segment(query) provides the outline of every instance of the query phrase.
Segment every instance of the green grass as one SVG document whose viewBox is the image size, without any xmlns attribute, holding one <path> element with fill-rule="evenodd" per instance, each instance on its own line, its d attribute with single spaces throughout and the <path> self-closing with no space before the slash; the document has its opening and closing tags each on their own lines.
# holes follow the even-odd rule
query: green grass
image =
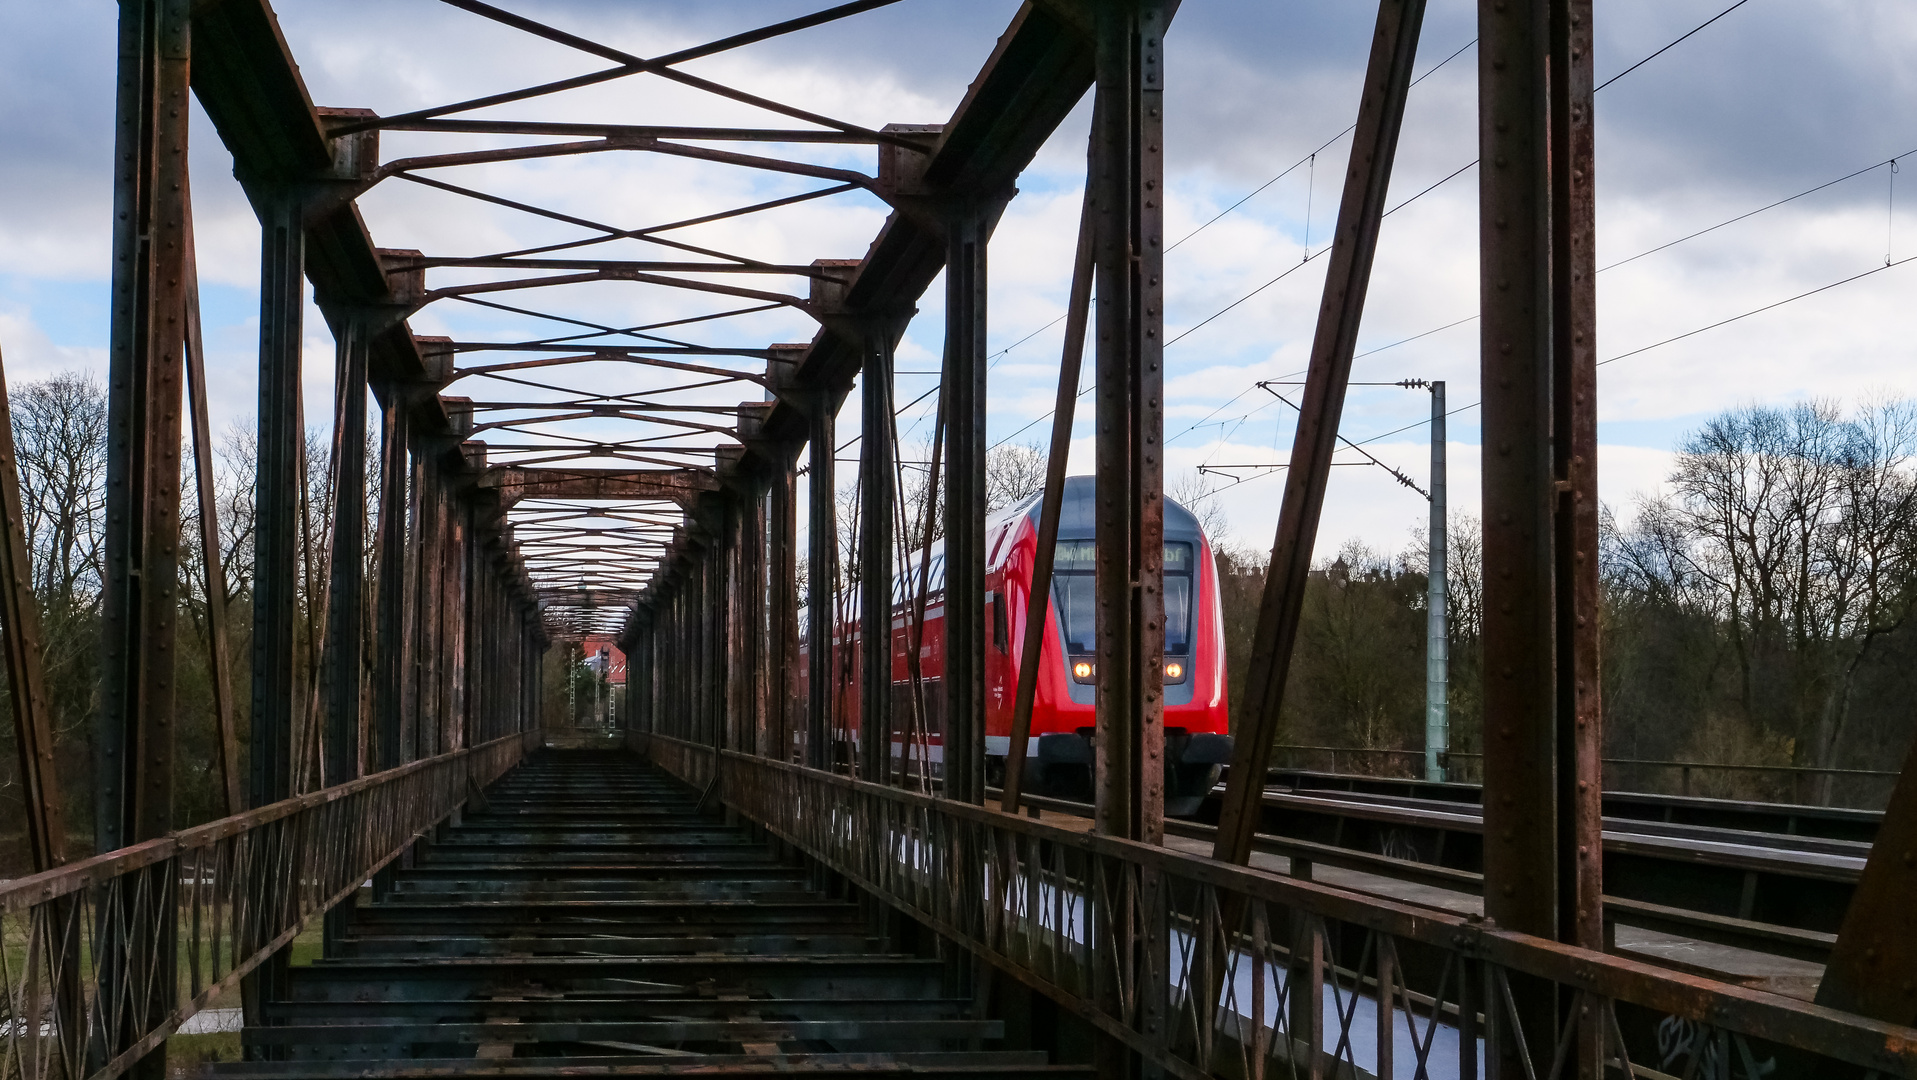
<svg viewBox="0 0 1917 1080">
<path fill-rule="evenodd" d="M 317 918 L 290 943 L 288 961 L 290 966 L 306 966 L 323 956 L 323 926 L 325 919 Z"/>
<path fill-rule="evenodd" d="M 239 1032 L 222 1032 L 210 1034 L 188 1035 L 175 1035 L 167 1040 L 165 1049 L 168 1075 L 177 1076 L 190 1072 L 203 1064 L 238 1061 L 241 1056 L 241 1036 Z"/>
</svg>

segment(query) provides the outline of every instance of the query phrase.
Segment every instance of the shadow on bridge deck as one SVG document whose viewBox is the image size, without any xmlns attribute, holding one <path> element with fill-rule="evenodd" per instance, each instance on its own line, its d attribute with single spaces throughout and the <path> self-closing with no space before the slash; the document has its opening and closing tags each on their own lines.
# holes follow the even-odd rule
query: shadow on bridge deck
<svg viewBox="0 0 1917 1080">
<path fill-rule="evenodd" d="M 361 904 L 328 958 L 292 971 L 289 1000 L 269 1007 L 269 1024 L 244 1031 L 249 1053 L 274 1059 L 210 1066 L 208 1077 L 404 1077 L 461 1075 L 762 1075 L 855 1073 L 861 1076 L 1091 1076 L 1089 1068 L 1049 1064 L 1044 1053 L 984 1049 L 1005 1035 L 1002 1021 L 979 1018 L 972 998 L 951 992 L 963 976 L 948 962 L 896 950 L 877 921 L 749 830 L 699 808 L 698 794 L 628 752 L 547 749 L 504 778 L 465 819 L 439 829 L 375 902 Z"/>
</svg>

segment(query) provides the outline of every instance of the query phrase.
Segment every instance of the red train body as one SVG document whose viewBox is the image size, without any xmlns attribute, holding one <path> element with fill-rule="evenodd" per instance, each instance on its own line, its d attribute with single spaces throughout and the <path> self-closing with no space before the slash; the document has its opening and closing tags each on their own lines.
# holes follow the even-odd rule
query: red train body
<svg viewBox="0 0 1917 1080">
<path fill-rule="evenodd" d="M 1192 813 L 1230 754 L 1223 632 L 1216 568 L 1207 539 L 1193 516 L 1170 499 L 1165 500 L 1166 605 L 1165 701 L 1167 813 Z M 1092 549 L 1092 477 L 1071 477 L 1066 483 L 1051 601 L 1047 606 L 1026 761 L 1026 791 L 1089 799 L 1095 726 Z M 1034 497 L 987 520 L 985 711 L 988 779 L 999 783 L 1008 748 L 1037 541 L 1038 500 Z M 893 759 L 938 773 L 942 764 L 944 619 L 943 550 L 933 546 L 920 662 L 926 725 L 915 739 L 909 648 L 913 637 L 911 609 L 919 587 L 918 559 L 893 587 L 892 654 L 894 721 Z M 849 758 L 858 735 L 857 608 L 848 597 L 835 632 L 834 726 L 840 759 Z"/>
</svg>

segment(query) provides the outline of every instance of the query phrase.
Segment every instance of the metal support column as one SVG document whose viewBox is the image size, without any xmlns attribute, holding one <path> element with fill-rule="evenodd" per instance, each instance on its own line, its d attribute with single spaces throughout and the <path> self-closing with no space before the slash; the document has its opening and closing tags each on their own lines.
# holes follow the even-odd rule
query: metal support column
<svg viewBox="0 0 1917 1080">
<path fill-rule="evenodd" d="M 322 783 L 329 787 L 356 778 L 360 772 L 360 735 L 364 661 L 365 601 L 366 456 L 368 331 L 365 319 L 349 314 L 336 325 L 335 422 L 340 426 L 333 498 L 326 657 L 326 754 Z"/>
<path fill-rule="evenodd" d="M 1590 4 L 1581 0 L 1527 6 L 1480 3 L 1481 303 L 1485 600 L 1484 605 L 1485 912 L 1502 927 L 1593 948 L 1602 948 L 1597 600 L 1597 540 Z M 1546 1063 L 1559 1026 L 1568 1020 L 1581 1029 L 1576 1058 L 1580 1075 L 1595 1075 L 1598 1030 L 1594 1021 L 1564 1015 L 1572 1003 L 1520 990 L 1517 1017 L 1535 1066 Z M 1519 1068 L 1517 1045 L 1505 1041 L 1486 1051 Z"/>
<path fill-rule="evenodd" d="M 1381 0 L 1337 222 L 1274 545 L 1245 684 L 1247 718 L 1237 731 L 1215 850 L 1215 857 L 1242 865 L 1248 863 L 1301 612 L 1358 331 L 1361 321 L 1425 6 L 1423 0 Z"/>
<path fill-rule="evenodd" d="M 178 604 L 179 463 L 186 321 L 186 162 L 189 17 L 186 4 L 177 0 L 149 0 L 122 8 L 119 120 L 112 342 L 110 362 L 108 479 L 105 538 L 107 576 L 103 616 L 103 724 L 95 736 L 101 757 L 97 847 L 103 851 L 163 834 L 171 828 L 174 679 L 173 648 Z"/>
<path fill-rule="evenodd" d="M 831 600 L 836 569 L 835 414 L 836 395 L 824 390 L 816 392 L 811 403 L 808 490 L 807 645 L 808 653 L 805 763 L 817 769 L 831 766 L 830 738 L 831 734 L 833 614 Z"/>
<path fill-rule="evenodd" d="M 98 794 L 96 848 L 105 851 L 166 834 L 172 827 L 176 687 L 175 664 L 179 594 L 178 556 L 187 282 L 187 164 L 190 10 L 186 0 L 132 0 L 121 7 L 109 400 L 100 722 L 95 733 Z M 101 982 L 123 1006 L 104 1030 L 101 1050 L 109 1060 L 162 1020 L 174 1006 L 175 926 L 133 921 L 110 926 L 93 948 L 102 965 Z M 163 911 L 178 883 L 157 869 L 140 886 Z M 163 1048 L 143 1057 L 129 1075 L 158 1079 L 166 1073 Z"/>
<path fill-rule="evenodd" d="M 1602 720 L 1599 651 L 1600 588 L 1599 573 L 1600 515 L 1597 480 L 1596 369 L 1593 0 L 1557 0 L 1551 7 L 1551 162 L 1552 395 L 1557 697 L 1557 798 L 1559 805 L 1558 940 L 1601 952 L 1604 947 L 1601 876 Z M 1600 1033 L 1594 1018 L 1585 1018 L 1578 1059 L 1581 1075 L 1597 1076 Z"/>
<path fill-rule="evenodd" d="M 1090 183 L 1095 230 L 1096 504 L 1096 829 L 1109 834 L 1157 844 L 1163 837 L 1163 593 L 1162 329 L 1163 31 L 1167 16 L 1158 0 L 1129 0 L 1098 8 L 1095 122 Z"/>
<path fill-rule="evenodd" d="M 963 802 L 982 803 L 984 795 L 985 546 L 987 427 L 987 247 L 1001 204 L 986 206 L 969 203 L 954 208 L 947 221 L 946 332 L 942 395 L 947 408 L 944 481 L 944 636 L 942 757 L 945 797 Z"/>
<path fill-rule="evenodd" d="M 387 386 L 382 401 L 381 484 L 377 528 L 377 590 L 374 713 L 374 759 L 379 770 L 390 769 L 408 761 L 405 681 L 410 659 L 408 633 L 410 609 L 408 583 L 411 546 L 408 535 L 409 485 L 410 401 L 400 387 Z"/>
<path fill-rule="evenodd" d="M 1095 101 L 1087 200 L 1094 224 L 1095 332 L 1096 709 L 1094 830 L 1154 845 L 1163 841 L 1164 776 L 1163 679 L 1164 622 L 1163 571 L 1163 33 L 1170 15 L 1163 0 L 1114 0 L 1095 8 Z M 1146 872 L 1123 896 L 1098 896 L 1091 915 L 1104 926 L 1095 936 L 1132 945 L 1093 976 L 1096 995 L 1107 1008 L 1119 1004 L 1129 971 L 1137 971 L 1134 1027 L 1149 1045 L 1163 1045 L 1168 1036 L 1167 920 L 1164 887 L 1157 873 Z M 1097 1063 L 1103 1075 L 1159 1075 L 1114 1041 L 1100 1040 Z"/>
<path fill-rule="evenodd" d="M 794 726 L 794 685 L 798 662 L 797 537 L 797 506 L 796 447 L 785 446 L 778 449 L 780 464 L 773 477 L 768 498 L 767 557 L 767 582 L 769 613 L 768 654 L 768 755 L 784 762 L 793 760 Z"/>
<path fill-rule="evenodd" d="M 1548 10 L 1545 6 L 1480 2 L 1481 267 L 1484 562 L 1486 568 L 1484 619 L 1485 914 L 1507 929 L 1553 938 L 1557 936 L 1557 840 L 1555 762 L 1554 588 L 1550 234 L 1547 81 Z"/>
<path fill-rule="evenodd" d="M 893 352 L 896 339 L 891 319 L 877 318 L 868 321 L 861 378 L 860 529 L 860 642 L 859 737 L 861 778 L 883 784 L 889 774 L 892 725 L 892 667 L 893 549 L 897 492 L 893 432 Z"/>
</svg>

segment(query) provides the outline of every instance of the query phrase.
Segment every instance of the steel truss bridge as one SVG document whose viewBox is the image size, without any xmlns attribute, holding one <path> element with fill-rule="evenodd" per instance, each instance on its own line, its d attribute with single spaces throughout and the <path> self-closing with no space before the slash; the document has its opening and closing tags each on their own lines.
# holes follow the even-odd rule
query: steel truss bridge
<svg viewBox="0 0 1917 1080">
<path fill-rule="evenodd" d="M 531 1075 L 1218 1076 L 1917 1076 L 1917 769 L 1909 766 L 1847 868 L 1839 913 L 1762 925 L 1768 890 L 1731 912 L 1617 895 L 1598 772 L 1591 0 L 1480 3 L 1486 735 L 1481 810 L 1412 823 L 1476 838 L 1476 866 L 1365 854 L 1270 823 L 1306 820 L 1264 789 L 1270 750 L 1423 17 L 1423 0 L 1380 0 L 1248 685 L 1252 706 L 1209 832 L 1161 818 L 1162 49 L 1176 0 L 1025 0 L 946 123 L 862 127 L 690 73 L 689 63 L 805 29 L 826 34 L 889 0 L 859 0 L 661 56 L 638 56 L 476 0 L 446 0 L 466 14 L 595 59 L 587 75 L 395 116 L 314 104 L 266 0 L 122 0 L 116 130 L 107 561 L 96 856 L 68 857 L 13 471 L 6 469 L 0 597 L 37 874 L 0 885 L 6 1074 L 25 1080 L 165 1076 L 168 1039 L 208 1007 L 242 1007 L 246 1060 L 208 1067 L 230 1077 Z M 881 737 L 849 745 L 834 705 L 829 589 L 810 590 L 806 693 L 799 694 L 801 580 L 838 581 L 834 417 L 857 388 L 860 610 L 889 613 L 893 558 L 925 541 L 905 532 L 893 422 L 894 353 L 916 302 L 943 272 L 946 318 L 937 448 L 949 595 L 983 594 L 987 242 L 1038 147 L 1089 93 L 1095 103 L 1058 405 L 1065 434 L 1088 333 L 1095 379 L 1100 720 L 1096 800 L 1073 815 L 986 785 L 982 750 L 984 606 L 946 608 L 941 781 L 896 773 Z M 189 93 L 210 117 L 261 224 L 257 527 L 247 768 L 242 776 L 220 589 L 210 589 L 228 817 L 179 831 L 172 817 L 184 446 L 212 483 L 188 158 Z M 618 152 L 798 177 L 794 195 L 663 222 L 588 218 L 480 187 L 488 164 L 550 159 L 556 187 L 580 158 Z M 377 186 L 411 183 L 451 216 L 475 200 L 567 225 L 570 241 L 481 255 L 379 247 L 356 202 Z M 329 536 L 314 581 L 302 584 L 302 306 L 309 284 L 338 347 Z M 1812 1001 L 1616 949 L 1626 910 L 1707 940 L 1781 943 L 1824 964 Z M 630 659 L 625 728 L 606 736 L 541 729 L 541 655 L 590 634 L 614 637 Z M 552 93 L 618 79 L 652 79 L 759 111 L 773 127 L 693 127 L 497 117 L 552 105 Z M 888 211 L 863 256 L 798 262 L 713 247 L 701 224 L 817 211 L 856 195 Z M 885 632 L 857 637 L 864 732 L 907 732 L 923 708 L 894 709 Z M 632 327 L 566 318 L 557 297 L 610 282 L 659 300 L 660 318 Z M 1342 885 L 1311 871 L 1342 859 L 1363 871 L 1482 896 L 1470 911 Z M 525 332 L 469 341 L 415 334 L 414 315 L 445 304 L 479 304 Z M 808 316 L 817 332 L 795 345 L 753 336 L 765 311 Z M 1054 450 L 1044 506 L 1054 529 L 1065 455 Z M 297 630 L 314 611 L 326 643 L 316 667 Z M 1342 822 L 1411 812 L 1374 803 L 1330 812 Z M 293 964 L 292 945 L 317 929 L 322 957 Z M 811 544 L 796 542 L 802 457 Z"/>
</svg>

